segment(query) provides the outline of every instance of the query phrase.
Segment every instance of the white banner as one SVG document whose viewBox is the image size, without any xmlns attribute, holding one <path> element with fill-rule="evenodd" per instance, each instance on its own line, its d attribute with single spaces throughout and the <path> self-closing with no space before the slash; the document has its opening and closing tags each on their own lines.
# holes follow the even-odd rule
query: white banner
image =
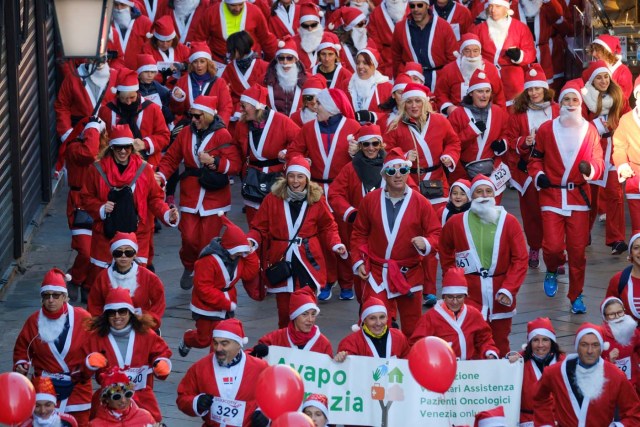
<svg viewBox="0 0 640 427">
<path fill-rule="evenodd" d="M 311 393 L 321 393 L 328 396 L 329 422 L 335 424 L 361 425 L 380 427 L 411 426 L 446 427 L 473 425 L 475 413 L 502 405 L 507 419 L 507 426 L 514 427 L 518 425 L 523 372 L 523 362 L 512 364 L 505 360 L 459 361 L 456 379 L 448 391 L 443 394 L 433 393 L 423 388 L 415 381 L 410 373 L 407 360 L 349 356 L 344 363 L 337 363 L 324 354 L 270 345 L 267 360 L 271 364 L 287 364 L 299 372 L 304 382 L 306 396 Z"/>
</svg>

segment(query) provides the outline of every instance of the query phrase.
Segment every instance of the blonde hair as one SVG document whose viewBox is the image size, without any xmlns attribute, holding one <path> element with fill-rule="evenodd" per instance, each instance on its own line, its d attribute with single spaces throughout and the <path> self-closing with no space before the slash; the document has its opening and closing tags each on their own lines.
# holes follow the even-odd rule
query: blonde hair
<svg viewBox="0 0 640 427">
<path fill-rule="evenodd" d="M 207 71 L 211 76 L 215 76 L 217 72 L 217 69 L 215 63 L 211 60 L 205 58 L 207 62 Z M 188 66 L 188 71 L 189 73 L 194 72 L 194 69 L 193 62 L 190 62 Z"/>
<path fill-rule="evenodd" d="M 401 103 L 398 107 L 398 114 L 396 118 L 391 122 L 387 129 L 389 131 L 396 129 L 401 121 L 407 118 L 406 109 L 405 110 L 406 101 Z M 422 99 L 423 101 L 423 105 L 421 115 L 417 121 L 421 129 L 424 124 L 425 124 L 430 113 L 433 113 L 433 108 L 431 104 L 428 99 L 426 100 Z"/>
</svg>

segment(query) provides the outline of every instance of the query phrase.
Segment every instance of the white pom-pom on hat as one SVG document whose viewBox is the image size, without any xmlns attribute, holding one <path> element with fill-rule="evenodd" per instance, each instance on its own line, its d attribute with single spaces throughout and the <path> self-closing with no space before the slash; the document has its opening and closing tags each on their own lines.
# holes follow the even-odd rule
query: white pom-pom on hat
<svg viewBox="0 0 640 427">
<path fill-rule="evenodd" d="M 322 18 L 325 16 L 325 12 L 323 10 L 319 10 L 321 11 L 318 11 L 318 15 L 321 19 Z"/>
<path fill-rule="evenodd" d="M 533 77 L 537 76 L 538 73 L 537 72 L 535 69 L 531 69 L 529 73 L 530 76 Z"/>
<path fill-rule="evenodd" d="M 328 24 L 328 29 L 330 30 L 334 30 L 335 28 L 335 24 L 331 23 Z"/>
<path fill-rule="evenodd" d="M 278 48 L 282 48 L 285 47 L 285 42 L 281 40 L 279 41 L 278 42 Z"/>
<path fill-rule="evenodd" d="M 116 94 L 117 92 L 117 88 L 114 86 L 112 86 L 111 89 L 110 89 L 113 94 Z"/>
<path fill-rule="evenodd" d="M 336 50 L 336 51 L 340 51 L 342 48 L 343 47 L 339 44 L 335 44 L 334 46 Z"/>
<path fill-rule="evenodd" d="M 70 282 L 72 280 L 72 276 L 70 274 L 66 273 L 64 277 L 66 282 Z"/>
<path fill-rule="evenodd" d="M 249 341 L 250 340 L 246 337 L 245 336 L 242 340 L 243 345 L 244 344 L 247 344 Z"/>
<path fill-rule="evenodd" d="M 153 33 L 148 33 L 150 32 L 146 33 L 146 38 L 150 39 L 153 38 Z"/>
<path fill-rule="evenodd" d="M 458 51 L 454 51 L 453 54 L 456 58 L 460 58 L 461 55 L 460 54 Z"/>
<path fill-rule="evenodd" d="M 478 75 L 478 76 L 480 79 L 484 79 L 486 78 L 486 74 L 482 72 L 481 71 Z"/>
<path fill-rule="evenodd" d="M 352 332 L 357 332 L 361 330 L 360 326 L 356 324 L 353 324 L 351 327 Z"/>
<path fill-rule="evenodd" d="M 527 349 L 526 348 L 528 344 L 524 343 L 525 344 L 522 344 L 521 348 L 523 351 Z"/>
<path fill-rule="evenodd" d="M 610 342 L 606 341 L 608 342 L 604 342 L 603 346 L 603 350 L 606 351 L 608 351 L 610 347 Z"/>
<path fill-rule="evenodd" d="M 224 216 L 224 211 L 219 211 L 218 210 L 217 215 L 220 217 Z"/>
<path fill-rule="evenodd" d="M 584 96 L 586 96 L 588 94 L 588 90 L 586 86 L 580 89 L 581 94 Z"/>
<path fill-rule="evenodd" d="M 349 134 L 348 136 L 347 134 L 347 140 L 350 142 L 355 141 L 354 135 L 353 134 Z"/>
</svg>

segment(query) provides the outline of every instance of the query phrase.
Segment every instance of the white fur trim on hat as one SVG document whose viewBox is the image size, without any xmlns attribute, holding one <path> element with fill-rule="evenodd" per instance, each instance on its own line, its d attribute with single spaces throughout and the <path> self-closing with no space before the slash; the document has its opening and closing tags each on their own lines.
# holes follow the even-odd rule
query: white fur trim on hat
<svg viewBox="0 0 640 427">
<path fill-rule="evenodd" d="M 461 188 L 465 193 L 467 195 L 468 199 L 471 199 L 471 189 L 466 185 L 460 182 L 453 182 L 455 183 L 451 185 L 451 188 L 452 190 L 454 186 L 457 186 Z"/>
<path fill-rule="evenodd" d="M 424 83 L 424 74 L 415 70 L 408 70 L 410 71 L 405 71 L 405 74 L 421 79 Z"/>
<path fill-rule="evenodd" d="M 486 418 L 478 421 L 478 427 L 500 427 L 505 426 L 507 425 L 507 421 L 505 417 L 501 416 L 496 416 L 494 417 Z"/>
<path fill-rule="evenodd" d="M 299 21 L 300 24 L 311 21 L 318 22 L 319 24 L 320 20 L 320 17 L 316 15 L 302 15 L 304 16 L 300 16 Z"/>
<path fill-rule="evenodd" d="M 203 51 L 197 51 L 199 52 L 195 52 L 189 56 L 189 63 L 193 62 L 198 59 L 203 58 L 207 59 L 208 60 L 212 60 L 212 56 L 207 52 Z"/>
<path fill-rule="evenodd" d="M 510 5 L 509 1 L 503 0 L 489 0 L 487 4 L 490 5 L 494 5 L 503 6 L 507 8 L 508 9 L 510 9 L 511 5 Z"/>
<path fill-rule="evenodd" d="M 242 338 L 236 334 L 230 332 L 225 330 L 215 329 L 213 332 L 212 337 L 215 338 L 225 338 L 230 339 L 239 343 L 241 347 L 242 347 L 249 342 L 247 337 L 242 337 Z"/>
<path fill-rule="evenodd" d="M 229 254 L 233 255 L 238 253 L 243 252 L 249 253 L 251 250 L 249 245 L 240 245 L 226 250 L 230 253 Z"/>
<path fill-rule="evenodd" d="M 250 97 L 243 94 L 240 98 L 240 102 L 244 102 L 254 106 L 255 108 L 259 110 L 263 110 L 266 106 L 266 105 L 259 102 L 255 99 Z"/>
<path fill-rule="evenodd" d="M 314 88 L 305 88 L 304 90 L 303 88 L 302 95 L 305 96 L 317 96 L 317 95 L 321 90 L 322 89 Z"/>
<path fill-rule="evenodd" d="M 358 137 L 357 141 L 359 142 L 368 141 L 374 139 L 380 140 L 382 142 L 383 139 L 382 136 L 374 134 L 369 134 L 371 135 L 362 135 Z"/>
<path fill-rule="evenodd" d="M 610 46 L 602 40 L 598 38 L 596 38 L 592 43 L 601 45 L 601 46 L 605 48 L 608 52 L 613 53 Z"/>
<path fill-rule="evenodd" d="M 424 91 L 420 90 L 411 90 L 409 91 L 403 92 L 402 96 L 402 100 L 405 101 L 409 99 L 409 98 L 416 97 L 421 98 L 425 100 L 429 100 L 427 95 Z"/>
<path fill-rule="evenodd" d="M 297 51 L 292 49 L 278 49 L 276 53 L 276 57 L 282 54 L 289 54 L 293 56 L 297 59 L 299 59 Z"/>
<path fill-rule="evenodd" d="M 320 409 L 323 413 L 326 419 L 327 423 L 328 423 L 329 410 L 328 409 L 322 402 L 315 400 L 308 400 L 303 403 L 301 409 L 299 410 L 303 411 L 305 408 L 310 407 L 314 407 Z"/>
<path fill-rule="evenodd" d="M 629 246 L 628 244 L 629 249 L 628 250 L 630 255 L 631 253 L 632 245 L 635 240 L 639 238 L 640 238 L 640 233 L 635 233 L 637 234 L 632 235 L 629 241 Z M 640 89 L 640 86 L 639 87 Z"/>
<path fill-rule="evenodd" d="M 147 64 L 149 65 L 144 65 L 140 67 L 137 69 L 137 73 L 139 74 L 143 72 L 148 71 L 158 72 L 158 69 L 157 64 Z"/>
<path fill-rule="evenodd" d="M 121 137 L 119 138 L 115 138 L 110 140 L 109 142 L 109 146 L 120 146 L 133 145 L 134 140 L 133 138 L 125 137 Z"/>
<path fill-rule="evenodd" d="M 103 313 L 107 311 L 108 310 L 117 310 L 122 308 L 126 308 L 133 314 L 135 314 L 135 308 L 130 304 L 123 302 L 119 302 L 115 303 L 105 304 L 103 308 Z"/>
<path fill-rule="evenodd" d="M 549 330 L 545 328 L 537 328 L 533 330 L 527 335 L 527 342 L 530 342 L 536 335 L 540 335 L 548 338 L 555 342 L 556 340 L 556 335 Z"/>
<path fill-rule="evenodd" d="M 201 104 L 193 103 L 191 106 L 192 109 L 194 109 L 202 111 L 210 114 L 214 116 L 217 114 L 217 110 L 212 109 L 207 106 Z"/>
<path fill-rule="evenodd" d="M 474 193 L 475 189 L 481 185 L 487 185 L 494 189 L 495 191 L 495 187 L 494 184 L 491 180 L 487 179 L 481 179 L 472 184 L 471 188 L 470 189 L 472 194 Z"/>
<path fill-rule="evenodd" d="M 340 45 L 329 42 L 322 42 L 324 43 L 320 43 L 316 49 L 316 52 L 320 52 L 325 49 L 332 49 L 338 51 L 342 50 Z"/>
<path fill-rule="evenodd" d="M 584 84 L 592 84 L 592 83 L 596 76 L 602 73 L 607 73 L 611 78 L 611 70 L 607 67 L 598 67 L 593 71 L 589 77 L 588 81 Z"/>
<path fill-rule="evenodd" d="M 473 39 L 468 39 L 461 43 L 461 44 L 459 47 L 459 52 L 462 53 L 462 50 L 468 46 L 473 45 L 475 45 L 481 48 L 482 48 L 482 46 L 479 40 Z"/>
<path fill-rule="evenodd" d="M 301 173 L 305 175 L 309 181 L 311 178 L 310 170 L 300 165 L 291 165 L 286 168 L 286 174 L 293 172 Z"/>
<path fill-rule="evenodd" d="M 561 91 L 558 99 L 561 101 L 565 95 L 569 93 L 573 93 L 577 95 L 579 100 L 580 100 L 580 104 L 582 104 L 583 97 L 580 91 L 577 89 L 573 87 L 569 87 L 567 88 L 566 88 Z"/>
<path fill-rule="evenodd" d="M 392 93 L 393 93 L 399 90 L 403 90 L 406 88 L 407 84 L 408 83 L 397 83 L 399 84 L 395 84 L 392 88 Z M 640 86 L 639 87 L 640 89 Z"/>
<path fill-rule="evenodd" d="M 36 399 L 35 397 L 36 402 L 39 401 L 46 401 L 54 403 L 54 404 L 57 403 L 57 397 L 54 395 L 47 393 L 36 393 Z M 315 405 L 318 406 L 320 405 Z"/>
<path fill-rule="evenodd" d="M 373 53 L 368 49 L 366 48 L 359 51 L 358 51 L 356 56 L 361 54 L 365 54 L 369 56 L 375 68 L 377 69 L 379 65 L 378 61 Z"/>
<path fill-rule="evenodd" d="M 47 291 L 56 292 L 66 293 L 68 292 L 67 288 L 61 286 L 53 285 L 44 285 L 40 287 L 40 292 L 41 294 Z"/>
<path fill-rule="evenodd" d="M 382 313 L 380 312 L 387 314 L 387 311 L 386 306 L 382 305 L 374 305 L 365 309 L 361 314 L 360 318 L 362 322 L 370 315 L 376 313 Z"/>
<path fill-rule="evenodd" d="M 624 304 L 620 298 L 614 297 L 607 297 L 602 303 L 600 307 L 603 320 L 606 320 L 604 311 L 609 302 L 614 301 L 618 303 L 624 307 Z"/>
<path fill-rule="evenodd" d="M 316 311 L 316 315 L 319 314 L 320 310 L 318 306 L 314 303 L 313 302 L 309 302 L 309 303 L 304 304 L 297 308 L 295 311 L 290 314 L 290 320 L 293 320 L 308 310 L 314 309 Z"/>
<path fill-rule="evenodd" d="M 388 168 L 392 168 L 397 164 L 404 166 L 410 167 L 412 166 L 412 162 L 408 160 L 396 159 L 395 160 L 391 160 L 383 164 L 383 167 L 379 173 L 384 174 L 384 169 Z"/>
<path fill-rule="evenodd" d="M 524 83 L 524 89 L 526 90 L 533 87 L 540 87 L 548 89 L 549 87 L 548 83 L 546 81 L 538 80 L 531 80 L 533 81 L 528 81 Z M 536 70 L 532 70 L 533 73 Z"/>
<path fill-rule="evenodd" d="M 238 4 L 245 3 L 245 0 L 224 0 L 224 3 L 229 4 Z"/>
<path fill-rule="evenodd" d="M 121 85 L 117 85 L 115 88 L 117 92 L 137 92 L 139 89 L 139 85 L 137 84 L 135 85 L 127 86 Z"/>
<path fill-rule="evenodd" d="M 110 251 L 112 252 L 118 248 L 126 245 L 131 246 L 137 253 L 138 249 L 138 244 L 129 239 L 121 239 L 113 242 L 110 247 Z"/>
<path fill-rule="evenodd" d="M 441 292 L 442 295 L 450 295 L 463 294 L 468 295 L 468 287 L 466 286 L 443 286 Z"/>
<path fill-rule="evenodd" d="M 575 351 L 578 352 L 579 343 L 582 338 L 583 337 L 588 334 L 594 334 L 597 338 L 603 350 L 607 351 L 609 342 L 605 344 L 601 335 L 599 331 L 593 328 L 584 328 L 577 333 L 575 340 Z"/>
<path fill-rule="evenodd" d="M 324 89 L 319 92 L 317 96 L 317 100 L 329 114 L 334 115 L 339 114 L 340 110 L 335 103 L 328 90 Z"/>
<path fill-rule="evenodd" d="M 135 7 L 135 3 L 133 1 L 129 0 L 115 0 L 116 3 L 119 3 L 124 4 L 131 7 Z"/>
<path fill-rule="evenodd" d="M 154 37 L 159 40 L 162 41 L 169 41 L 173 40 L 176 36 L 176 32 L 175 31 L 170 34 L 171 35 L 165 36 L 161 35 L 154 31 L 153 36 Z"/>
<path fill-rule="evenodd" d="M 367 19 L 365 15 L 361 13 L 351 22 L 344 26 L 345 31 L 349 31 L 356 27 L 359 23 Z"/>
</svg>

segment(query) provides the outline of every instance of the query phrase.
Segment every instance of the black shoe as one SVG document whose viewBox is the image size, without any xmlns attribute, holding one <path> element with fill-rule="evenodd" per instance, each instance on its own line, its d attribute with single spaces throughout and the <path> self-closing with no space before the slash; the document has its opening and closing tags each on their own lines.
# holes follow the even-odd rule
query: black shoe
<svg viewBox="0 0 640 427">
<path fill-rule="evenodd" d="M 184 290 L 190 290 L 193 286 L 193 280 L 192 275 L 193 271 L 190 271 L 186 269 L 184 269 L 182 276 L 180 280 L 180 287 Z"/>
<path fill-rule="evenodd" d="M 628 245 L 623 241 L 616 241 L 611 245 L 612 249 L 611 255 L 619 255 L 627 251 L 628 249 Z"/>
</svg>

